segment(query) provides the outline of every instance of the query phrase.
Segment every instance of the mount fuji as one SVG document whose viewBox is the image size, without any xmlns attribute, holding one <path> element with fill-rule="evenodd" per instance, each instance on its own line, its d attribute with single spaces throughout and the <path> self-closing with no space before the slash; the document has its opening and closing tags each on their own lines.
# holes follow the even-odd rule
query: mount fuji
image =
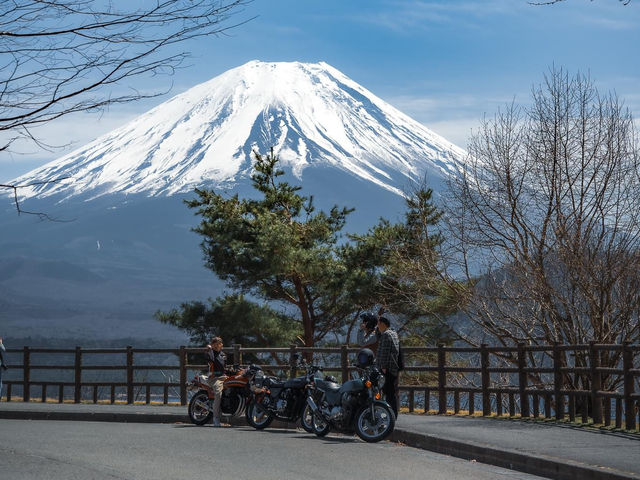
<svg viewBox="0 0 640 480">
<path fill-rule="evenodd" d="M 314 196 L 320 209 L 336 204 L 355 208 L 348 231 L 362 231 L 373 225 L 381 216 L 395 221 L 403 212 L 403 191 L 424 180 L 438 194 L 447 178 L 458 170 L 466 152 L 405 115 L 326 63 L 272 63 L 252 61 L 192 88 L 83 147 L 10 182 L 16 186 L 65 177 L 69 179 L 20 189 L 22 206 L 71 222 L 39 222 L 17 215 L 9 197 L 3 195 L 4 211 L 0 213 L 4 233 L 0 242 L 0 325 L 20 331 L 22 336 L 52 335 L 71 338 L 114 337 L 177 339 L 181 334 L 152 320 L 153 311 L 177 306 L 180 302 L 217 296 L 225 287 L 203 268 L 198 237 L 190 230 L 198 221 L 181 200 L 192 197 L 195 186 L 252 196 L 250 181 L 254 151 L 266 153 L 271 147 L 279 157 L 287 181 L 303 186 L 302 194 Z"/>
</svg>

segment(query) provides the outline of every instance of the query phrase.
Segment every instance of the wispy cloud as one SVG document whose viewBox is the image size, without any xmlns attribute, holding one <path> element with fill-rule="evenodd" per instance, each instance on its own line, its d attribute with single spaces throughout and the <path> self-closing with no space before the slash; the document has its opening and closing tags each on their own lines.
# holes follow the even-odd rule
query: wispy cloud
<svg viewBox="0 0 640 480">
<path fill-rule="evenodd" d="M 466 0 L 462 1 L 442 0 L 398 0 L 385 2 L 385 6 L 372 13 L 363 13 L 353 20 L 360 21 L 399 33 L 409 34 L 416 31 L 439 27 L 478 28 L 486 28 L 488 20 L 494 25 L 517 16 L 544 21 L 555 21 L 594 27 L 605 30 L 629 30 L 637 27 L 640 16 L 637 8 L 627 7 L 617 2 L 604 2 L 600 4 L 563 2 L 555 5 L 532 5 L 528 0 Z"/>
<path fill-rule="evenodd" d="M 512 15 L 518 12 L 523 6 L 504 0 L 462 1 L 449 1 L 400 0 L 387 3 L 389 7 L 370 14 L 365 13 L 358 17 L 359 21 L 367 23 L 398 32 L 408 32 L 407 29 L 427 29 L 432 27 L 457 25 L 459 27 L 481 27 L 480 20 L 490 17 L 494 19 L 496 15 Z"/>
<path fill-rule="evenodd" d="M 403 112 L 453 143 L 461 147 L 465 148 L 472 133 L 479 125 L 484 115 L 493 115 L 499 108 L 512 101 L 514 97 L 506 97 L 476 96 L 472 94 L 456 94 L 446 93 L 434 96 L 414 95 L 405 95 L 385 98 L 385 100 Z"/>
</svg>

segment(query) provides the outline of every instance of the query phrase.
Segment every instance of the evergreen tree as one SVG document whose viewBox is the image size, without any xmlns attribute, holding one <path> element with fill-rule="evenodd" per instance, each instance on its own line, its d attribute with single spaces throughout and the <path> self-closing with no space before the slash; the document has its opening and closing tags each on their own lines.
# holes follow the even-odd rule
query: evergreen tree
<svg viewBox="0 0 640 480">
<path fill-rule="evenodd" d="M 277 165 L 278 159 L 272 152 L 265 156 L 256 153 L 255 172 L 252 176 L 253 187 L 262 194 L 260 199 L 240 199 L 238 195 L 228 198 L 209 190 L 196 189 L 197 199 L 187 202 L 202 218 L 201 224 L 194 230 L 205 238 L 202 243 L 207 267 L 236 290 L 269 301 L 279 301 L 298 310 L 305 346 L 312 346 L 330 332 L 340 328 L 353 309 L 336 280 L 348 274 L 341 259 L 336 256 L 336 245 L 350 209 L 334 207 L 329 213 L 315 212 L 312 199 L 299 195 L 300 188 L 278 180 L 284 173 Z"/>
<path fill-rule="evenodd" d="M 319 341 L 327 341 L 327 334 L 335 334 L 337 343 L 349 337 L 363 309 L 379 309 L 401 318 L 405 330 L 420 334 L 421 340 L 434 335 L 444 335 L 434 317 L 454 309 L 454 297 L 439 277 L 437 248 L 442 239 L 428 230 L 437 223 L 440 215 L 432 204 L 430 191 L 418 191 L 407 200 L 408 209 L 404 223 L 393 224 L 383 219 L 364 235 L 341 235 L 351 209 L 334 206 L 328 213 L 315 211 L 312 198 L 302 196 L 299 188 L 279 179 L 284 173 L 277 165 L 278 160 L 272 151 L 266 157 L 256 153 L 255 172 L 252 176 L 253 187 L 260 193 L 256 198 L 227 197 L 210 190 L 196 189 L 197 198 L 186 203 L 203 219 L 195 231 L 203 237 L 202 246 L 207 267 L 237 292 L 280 306 L 285 313 L 269 317 L 283 322 L 283 332 L 291 332 L 290 321 L 295 318 L 305 346 L 312 346 Z M 190 331 L 204 312 L 202 304 L 185 304 L 181 313 L 175 311 L 160 319 Z M 253 340 L 260 341 L 255 333 L 260 326 L 253 323 L 248 312 L 246 321 L 238 319 L 237 327 Z M 217 306 L 247 302 L 242 296 L 240 300 L 217 299 Z M 417 261 L 423 262 L 420 270 L 411 266 Z M 278 338 L 263 339 L 268 344 Z M 425 261 L 432 267 L 425 270 Z"/>
</svg>

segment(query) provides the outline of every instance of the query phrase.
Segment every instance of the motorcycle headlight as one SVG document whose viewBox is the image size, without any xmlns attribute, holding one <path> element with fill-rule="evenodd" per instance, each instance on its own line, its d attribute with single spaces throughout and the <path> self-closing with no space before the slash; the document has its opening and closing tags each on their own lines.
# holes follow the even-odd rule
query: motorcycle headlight
<svg viewBox="0 0 640 480">
<path fill-rule="evenodd" d="M 381 389 L 384 387 L 385 381 L 385 375 L 382 373 L 380 373 L 377 380 L 377 384 L 379 389 Z"/>
</svg>

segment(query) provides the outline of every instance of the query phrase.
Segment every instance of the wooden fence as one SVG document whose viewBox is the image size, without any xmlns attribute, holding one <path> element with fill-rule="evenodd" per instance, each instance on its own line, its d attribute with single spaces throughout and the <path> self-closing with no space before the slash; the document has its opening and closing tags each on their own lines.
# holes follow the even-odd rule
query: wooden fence
<svg viewBox="0 0 640 480">
<path fill-rule="evenodd" d="M 531 416 L 589 422 L 633 430 L 637 429 L 640 404 L 640 390 L 637 386 L 640 375 L 638 364 L 640 345 L 631 344 L 605 345 L 592 343 L 581 345 L 556 345 L 503 347 L 449 347 L 442 345 L 435 347 L 404 347 L 407 365 L 400 381 L 412 377 L 413 384 L 400 384 L 401 403 L 411 412 L 459 413 L 464 411 L 471 415 L 481 411 L 483 415 Z M 22 401 L 29 402 L 38 393 L 42 402 L 53 397 L 60 403 L 71 400 L 75 402 L 107 400 L 113 403 L 120 399 L 129 403 L 142 399 L 150 404 L 153 395 L 166 404 L 172 396 L 184 406 L 188 401 L 186 384 L 191 374 L 207 367 L 203 364 L 189 364 L 187 359 L 201 356 L 204 349 L 181 347 L 174 349 L 140 349 L 129 347 L 122 349 L 59 349 L 39 348 L 7 349 L 11 375 L 5 375 L 6 399 L 11 402 L 16 396 L 16 387 L 20 388 Z M 243 354 L 260 355 L 279 359 L 279 364 L 262 364 L 263 369 L 294 377 L 297 373 L 293 360 L 296 352 L 313 354 L 316 362 L 325 365 L 328 372 L 340 372 L 343 382 L 351 372 L 350 355 L 360 349 L 346 346 L 334 348 L 244 348 L 237 344 L 225 349 L 232 363 L 242 364 Z M 123 378 L 119 381 L 101 379 L 93 381 L 85 379 L 90 371 L 120 371 Z M 57 379 L 36 380 L 33 373 L 46 370 L 60 377 L 64 371 L 73 374 L 73 380 L 62 381 Z M 121 364 L 96 364 L 84 360 L 96 355 L 125 357 Z M 569 351 L 573 356 L 580 355 L 589 360 L 587 366 L 566 365 Z M 569 389 L 567 380 L 580 375 L 589 389 Z M 135 378 L 159 370 L 165 377 L 162 381 Z M 601 358 L 611 358 L 618 358 L 614 366 L 601 366 Z M 59 355 L 74 359 L 65 364 L 49 360 Z M 176 363 L 162 364 L 153 361 L 154 356 L 162 354 L 164 363 L 173 358 Z M 547 359 L 530 365 L 532 355 L 540 354 Z M 47 364 L 33 361 L 39 355 L 47 355 Z M 616 388 L 603 390 L 603 379 Z M 531 379 L 548 377 L 549 381 L 532 383 Z M 21 355 L 22 365 L 10 360 Z M 173 372 L 176 376 L 167 378 L 165 372 Z M 16 378 L 18 370 L 22 370 L 21 378 Z"/>
</svg>

